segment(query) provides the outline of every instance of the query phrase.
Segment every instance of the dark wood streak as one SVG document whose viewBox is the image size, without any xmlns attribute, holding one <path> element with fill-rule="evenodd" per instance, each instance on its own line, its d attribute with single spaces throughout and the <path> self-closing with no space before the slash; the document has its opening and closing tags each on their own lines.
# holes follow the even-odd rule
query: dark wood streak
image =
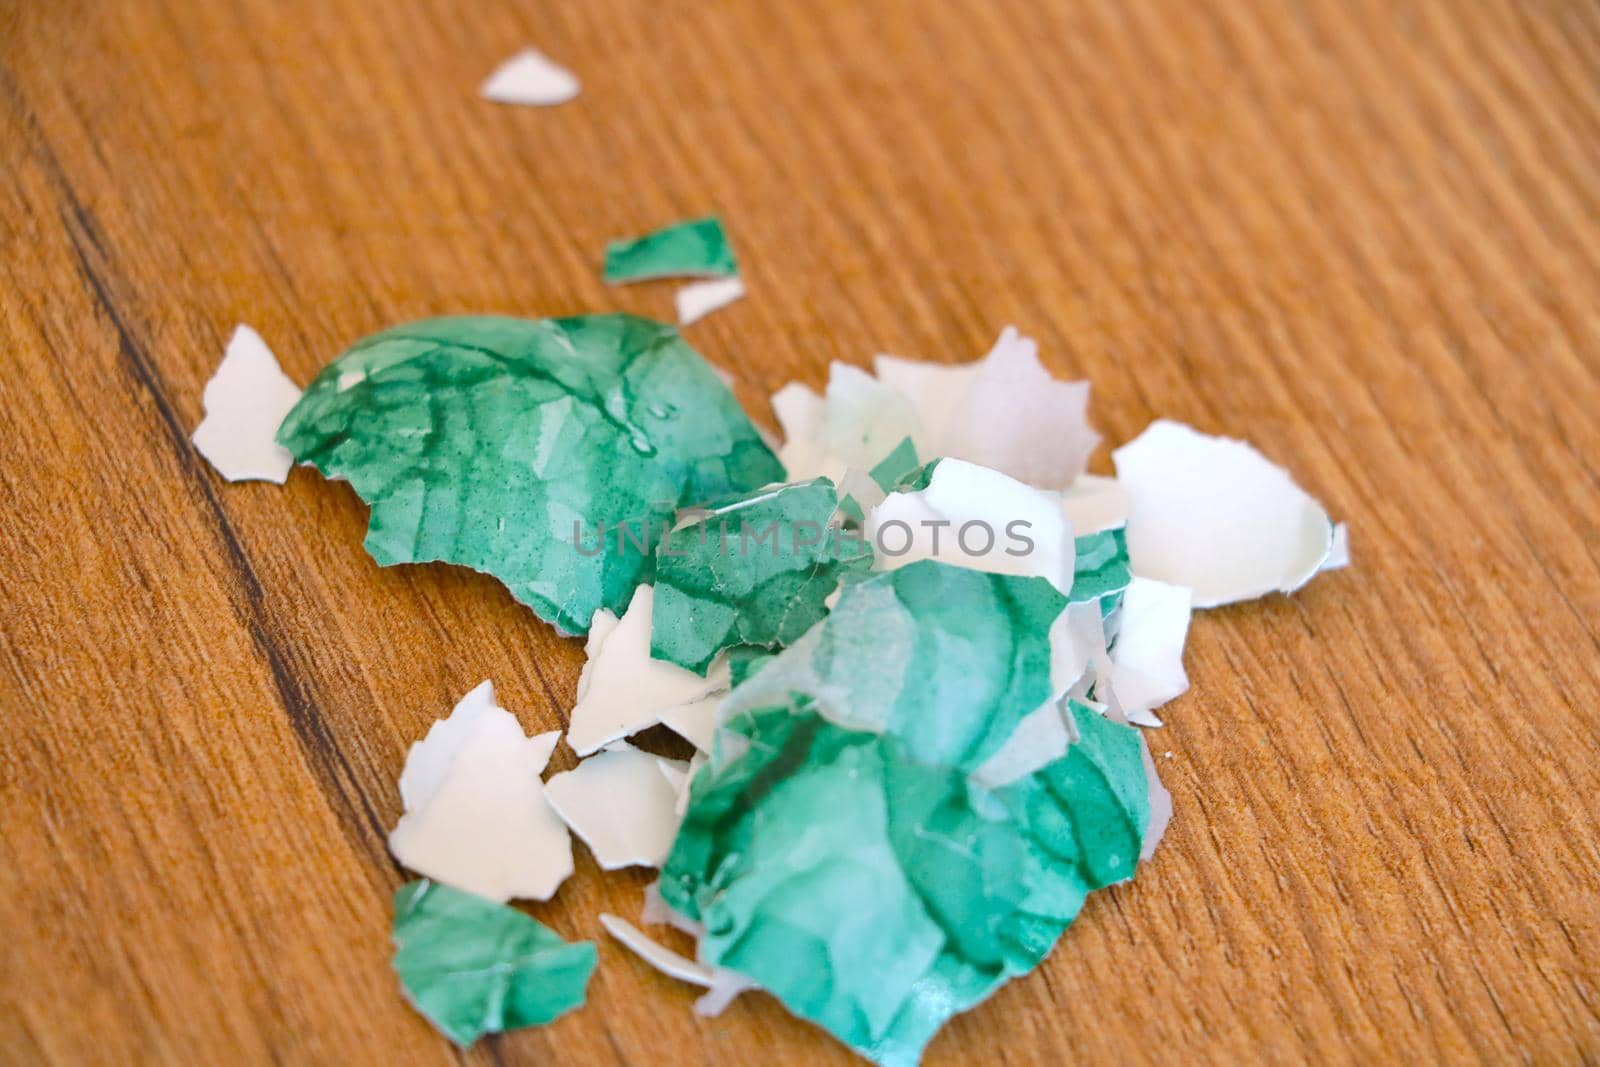
<svg viewBox="0 0 1600 1067">
<path fill-rule="evenodd" d="M 303 663 L 297 663 L 271 619 L 262 585 L 215 490 L 216 474 L 198 456 L 143 345 L 137 339 L 111 293 L 107 280 L 112 274 L 109 252 L 94 219 L 78 198 L 9 71 L 0 64 L 0 84 L 11 107 L 27 124 L 37 159 L 63 202 L 59 219 L 84 285 L 114 330 L 123 367 L 151 401 L 164 435 L 187 481 L 207 512 L 243 603 L 234 606 L 268 668 L 283 711 L 330 804 L 343 825 L 351 845 L 397 873 L 404 874 L 386 852 L 386 831 L 337 743 L 304 680 L 312 676 Z"/>
<path fill-rule="evenodd" d="M 401 869 L 387 856 L 386 831 L 333 737 L 319 707 L 302 679 L 311 677 L 303 664 L 296 664 L 267 613 L 262 585 L 214 489 L 215 472 L 200 461 L 150 362 L 120 314 L 100 273 L 90 260 L 90 250 L 103 259 L 105 250 L 91 218 L 67 187 L 61 190 L 71 213 L 64 222 L 82 277 L 117 334 L 120 354 L 131 375 L 152 400 L 175 455 L 215 525 L 218 540 L 243 597 L 243 621 L 269 669 L 278 697 L 305 755 L 356 848 L 381 856 L 397 873 Z"/>
</svg>

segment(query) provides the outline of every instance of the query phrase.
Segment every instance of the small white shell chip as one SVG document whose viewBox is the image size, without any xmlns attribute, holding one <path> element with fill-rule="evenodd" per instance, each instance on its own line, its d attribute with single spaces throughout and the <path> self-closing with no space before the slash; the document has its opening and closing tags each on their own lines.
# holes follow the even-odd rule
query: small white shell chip
<svg viewBox="0 0 1600 1067">
<path fill-rule="evenodd" d="M 1135 576 L 1124 591 L 1116 640 L 1110 652 L 1111 669 L 1110 686 L 1128 720 L 1143 725 L 1160 725 L 1149 712 L 1186 691 L 1189 683 L 1183 664 L 1183 652 L 1191 614 L 1191 595 L 1189 589 Z"/>
<path fill-rule="evenodd" d="M 1148 785 L 1148 800 L 1150 813 L 1140 857 L 1141 861 L 1149 860 L 1165 835 L 1173 815 L 1173 804 L 1170 792 L 1161 782 L 1145 736 L 1140 733 L 1141 757 Z M 1166 758 L 1171 758 L 1172 752 L 1166 752 Z"/>
<path fill-rule="evenodd" d="M 535 106 L 551 106 L 569 101 L 579 95 L 580 85 L 577 77 L 535 49 L 527 48 L 517 53 L 497 68 L 481 87 L 480 93 L 486 99 L 502 103 Z"/>
<path fill-rule="evenodd" d="M 657 765 L 657 757 L 624 744 L 601 752 L 580 763 L 577 768 L 552 776 L 545 788 L 549 803 L 573 831 L 587 843 L 600 867 L 610 870 L 628 866 L 660 866 L 669 852 L 678 827 L 677 793 Z"/>
<path fill-rule="evenodd" d="M 919 458 L 954 457 L 997 470 L 1029 485 L 1047 489 L 1065 489 L 1081 475 L 1100 437 L 1087 423 L 1088 383 L 1056 381 L 1040 362 L 1036 342 L 1007 325 L 988 354 L 974 363 L 952 367 L 881 356 L 874 362 L 879 378 L 909 399 L 919 426 L 914 441 Z"/>
<path fill-rule="evenodd" d="M 1350 556 L 1348 526 L 1344 521 L 1334 525 L 1329 553 L 1321 568 L 1322 572 L 1347 568 L 1350 564 Z"/>
<path fill-rule="evenodd" d="M 741 278 L 735 277 L 713 279 L 692 283 L 680 288 L 674 295 L 679 324 L 686 326 L 744 297 L 746 292 Z"/>
<path fill-rule="evenodd" d="M 625 919 L 609 913 L 600 913 L 599 920 L 609 934 L 655 969 L 673 978 L 709 989 L 714 983 L 714 972 L 712 968 L 698 963 L 685 957 L 654 940 Z"/>
<path fill-rule="evenodd" d="M 240 324 L 230 338 L 223 359 L 202 393 L 205 416 L 191 438 L 197 449 L 227 481 L 263 480 L 283 484 L 293 464 L 293 455 L 274 440 L 281 422 L 301 396 L 301 390 L 285 375 L 264 340 L 251 327 Z"/>
<path fill-rule="evenodd" d="M 860 368 L 840 362 L 832 363 L 825 398 L 799 383 L 790 383 L 773 396 L 772 404 L 785 434 L 785 443 L 778 453 L 791 482 L 823 476 L 837 483 L 848 468 L 871 470 L 917 429 L 917 417 L 906 397 Z"/>
<path fill-rule="evenodd" d="M 669 976 L 708 989 L 695 1003 L 695 1012 L 702 1016 L 713 1017 L 719 1015 L 740 993 L 757 988 L 748 977 L 720 967 L 713 967 L 690 960 L 653 940 L 632 924 L 614 915 L 602 912 L 600 920 L 605 929 L 617 940 L 654 968 Z"/>
<path fill-rule="evenodd" d="M 825 399 L 794 383 L 774 396 L 773 405 L 787 438 L 780 456 L 792 480 L 822 476 L 838 481 L 845 468 L 872 469 L 909 436 L 919 459 L 955 458 L 993 469 L 1029 485 L 1050 490 L 1065 489 L 1083 473 L 1088 458 L 1099 439 L 1086 420 L 1089 383 L 1056 381 L 1040 363 L 1036 343 L 1008 325 L 986 357 L 968 364 L 950 366 L 879 355 L 875 360 L 876 377 L 854 366 L 832 363 Z"/>
<path fill-rule="evenodd" d="M 621 621 L 604 609 L 596 612 L 586 644 L 587 661 L 580 675 L 567 741 L 579 755 L 587 755 L 605 746 L 658 723 L 664 723 L 697 745 L 708 744 L 714 725 L 714 704 L 730 685 L 726 659 L 717 659 L 703 678 L 693 672 L 650 656 L 650 639 L 653 617 L 653 586 L 639 585 Z"/>
<path fill-rule="evenodd" d="M 392 854 L 406 867 L 451 886 L 501 902 L 514 898 L 548 899 L 573 870 L 570 836 L 546 800 L 540 776 L 558 740 L 559 730 L 527 738 L 514 715 L 497 705 L 491 683 L 486 680 L 463 698 L 448 718 L 435 723 L 425 738 L 411 746 L 399 784 L 405 812 L 388 839 Z"/>
<path fill-rule="evenodd" d="M 1125 526 L 1129 508 L 1128 498 L 1114 477 L 1085 473 L 1062 492 L 1063 509 L 1073 528 L 1075 536 L 1083 536 Z"/>
</svg>

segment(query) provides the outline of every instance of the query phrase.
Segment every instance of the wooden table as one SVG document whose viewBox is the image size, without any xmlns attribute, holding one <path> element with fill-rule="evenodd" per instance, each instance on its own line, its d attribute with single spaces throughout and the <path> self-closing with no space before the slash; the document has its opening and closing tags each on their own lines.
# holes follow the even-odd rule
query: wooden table
<svg viewBox="0 0 1600 1067">
<path fill-rule="evenodd" d="M 360 549 L 365 511 L 349 489 L 297 471 L 286 487 L 224 484 L 189 446 L 203 388 L 235 323 L 254 324 L 301 382 L 356 337 L 402 319 L 449 312 L 671 314 L 671 285 L 605 288 L 596 262 L 605 240 L 704 212 L 723 214 L 744 265 L 751 296 L 688 331 L 764 422 L 772 389 L 884 351 L 946 361 L 973 359 L 1010 322 L 1037 336 L 1056 374 L 1093 380 L 1093 418 L 1115 444 L 1162 415 L 1252 440 L 1351 525 L 1356 565 L 1296 595 L 1204 613 L 1191 631 L 1191 689 L 1151 739 L 1178 810 L 1168 841 L 1137 881 L 1096 896 L 1045 966 L 947 1029 L 928 1063 L 1600 1062 L 1600 480 L 1600 7 L 1580 0 L 1117 0 L 913 3 L 453 2 L 449 0 L 13 0 L 0 6 L 0 398 L 6 461 L 0 465 L 0 1060 L 13 1063 L 439 1063 L 455 1054 L 400 998 L 389 965 L 389 896 L 404 877 L 384 849 L 406 746 L 486 676 L 530 729 L 563 724 L 583 655 L 483 577 L 440 566 L 378 570 Z M 577 874 L 537 915 L 567 935 L 601 939 L 589 1006 L 545 1029 L 487 1041 L 461 1059 L 478 1064 L 845 1064 L 847 1052 L 757 995 L 710 1022 L 690 1014 L 692 994 L 601 937 L 596 912 L 636 913 L 647 872 L 602 875 L 582 853 Z M 581 73 L 583 96 L 555 110 L 493 106 L 475 88 L 499 60 L 532 42 Z"/>
</svg>

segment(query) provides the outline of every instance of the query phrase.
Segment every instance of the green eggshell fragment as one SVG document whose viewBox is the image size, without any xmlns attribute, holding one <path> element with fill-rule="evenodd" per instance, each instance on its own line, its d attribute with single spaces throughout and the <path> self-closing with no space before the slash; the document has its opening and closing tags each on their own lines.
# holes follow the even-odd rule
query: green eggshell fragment
<svg viewBox="0 0 1600 1067">
<path fill-rule="evenodd" d="M 671 276 L 728 277 L 737 275 L 737 264 L 729 241 L 719 219 L 713 216 L 674 224 L 633 239 L 618 240 L 607 243 L 602 280 L 609 284 L 619 284 Z"/>
<path fill-rule="evenodd" d="M 896 491 L 903 483 L 907 483 L 924 472 L 918 460 L 913 440 L 907 437 L 870 470 L 869 477 L 886 493 Z"/>
<path fill-rule="evenodd" d="M 742 684 L 727 698 L 724 713 L 786 703 L 792 693 L 813 697 L 818 713 L 840 726 L 897 735 L 917 760 L 970 773 L 1002 747 L 1022 718 L 1052 698 L 1050 627 L 1067 600 L 1043 578 L 993 574 L 928 560 L 847 582 L 829 615 Z"/>
<path fill-rule="evenodd" d="M 1100 599 L 1103 604 L 1108 597 L 1114 598 L 1128 586 L 1132 578 L 1126 544 L 1125 528 L 1119 527 L 1075 538 L 1075 575 L 1069 599 L 1074 603 Z"/>
<path fill-rule="evenodd" d="M 438 883 L 422 880 L 403 885 L 396 893 L 393 935 L 397 950 L 392 964 L 412 1005 L 452 1041 L 464 1048 L 484 1034 L 544 1024 L 584 1003 L 587 984 L 596 963 L 596 947 L 590 942 L 570 943 L 519 910 Z"/>
<path fill-rule="evenodd" d="M 379 565 L 441 561 L 472 567 L 500 579 L 516 598 L 568 633 L 584 633 L 598 608 L 622 614 L 636 585 L 653 577 L 652 540 L 682 505 L 751 489 L 782 477 L 782 468 L 715 373 L 672 327 L 628 314 L 536 320 L 479 315 L 425 320 L 383 331 L 357 343 L 320 373 L 278 430 L 278 442 L 325 475 L 347 480 L 371 507 L 366 547 Z"/>
<path fill-rule="evenodd" d="M 986 792 L 956 768 L 920 761 L 913 753 L 917 724 L 905 724 L 908 734 L 843 729 L 823 718 L 807 697 L 779 706 L 748 709 L 726 723 L 716 753 L 692 782 L 689 806 L 659 887 L 669 905 L 706 926 L 701 961 L 745 974 L 788 1006 L 880 1065 L 911 1065 L 942 1024 L 1042 960 L 1077 913 L 1088 891 L 1132 875 L 1149 817 L 1141 744 L 1134 730 L 1073 704 L 1079 739 L 1063 758 L 997 792 Z"/>
<path fill-rule="evenodd" d="M 866 571 L 872 558 L 863 540 L 844 536 L 832 523 L 839 504 L 835 489 L 826 478 L 810 482 L 768 489 L 717 505 L 703 516 L 672 531 L 658 546 L 651 655 L 703 675 L 718 651 L 740 644 L 773 650 L 793 643 L 827 613 L 825 603 L 847 571 Z"/>
</svg>

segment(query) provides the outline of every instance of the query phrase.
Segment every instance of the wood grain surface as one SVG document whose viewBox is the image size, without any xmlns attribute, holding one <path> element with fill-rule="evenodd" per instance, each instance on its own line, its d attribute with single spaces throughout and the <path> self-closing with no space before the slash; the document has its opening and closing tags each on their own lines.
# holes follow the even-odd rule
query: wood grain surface
<svg viewBox="0 0 1600 1067">
<path fill-rule="evenodd" d="M 531 730 L 563 725 L 583 655 L 484 577 L 440 566 L 377 569 L 360 549 L 365 510 L 348 488 L 298 470 L 286 487 L 224 484 L 190 447 L 203 386 L 236 322 L 255 325 L 302 383 L 352 339 L 402 319 L 450 312 L 671 314 L 671 284 L 604 288 L 597 261 L 605 240 L 704 212 L 723 214 L 744 264 L 750 297 L 688 331 L 763 422 L 772 389 L 884 351 L 942 361 L 972 359 L 1010 322 L 1035 335 L 1056 374 L 1093 380 L 1092 417 L 1115 444 L 1161 415 L 1251 439 L 1352 526 L 1355 566 L 1303 591 L 1197 617 L 1188 660 L 1193 685 L 1151 739 L 1177 809 L 1167 842 L 1135 882 L 1096 895 L 1045 966 L 947 1028 L 928 1063 L 1600 1063 L 1600 38 L 1600 6 L 1584 0 L 1097 0 L 810 3 L 476 0 L 0 0 L 0 907 L 0 1060 L 10 1063 L 813 1064 L 851 1062 L 843 1049 L 757 995 L 711 1021 L 690 1014 L 692 994 L 601 937 L 597 912 L 636 913 L 647 873 L 601 874 L 586 855 L 557 899 L 532 911 L 566 935 L 601 939 L 589 1006 L 545 1029 L 488 1040 L 460 1057 L 401 1001 L 389 964 L 389 896 L 404 877 L 384 849 L 406 746 L 486 676 Z M 555 110 L 483 103 L 475 87 L 501 59 L 532 42 L 579 72 L 584 95 Z"/>
</svg>

